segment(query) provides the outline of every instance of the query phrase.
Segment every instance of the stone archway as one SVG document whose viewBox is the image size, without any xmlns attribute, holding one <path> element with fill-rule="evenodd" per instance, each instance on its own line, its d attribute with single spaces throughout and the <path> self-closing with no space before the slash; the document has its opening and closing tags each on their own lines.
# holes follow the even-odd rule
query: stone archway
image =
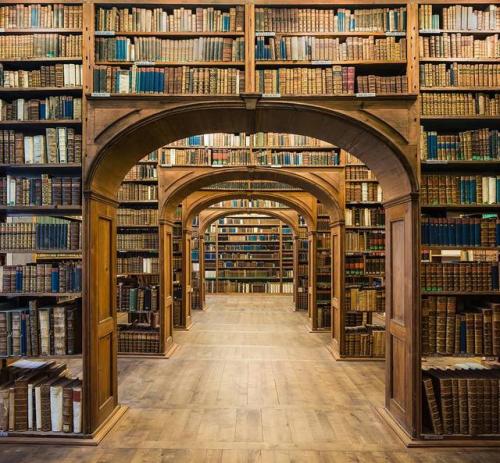
<svg viewBox="0 0 500 463">
<path fill-rule="evenodd" d="M 387 330 L 386 395 L 385 408 L 409 436 L 415 436 L 418 430 L 421 399 L 420 380 L 418 248 L 419 230 L 417 148 L 418 128 L 415 101 L 401 99 L 382 101 L 301 99 L 294 100 L 260 99 L 256 94 L 240 97 L 193 103 L 183 99 L 133 100 L 90 100 L 88 109 L 89 129 L 86 133 L 86 153 L 84 175 L 84 210 L 85 222 L 84 265 L 85 269 L 84 300 L 84 425 L 86 433 L 94 431 L 111 415 L 118 405 L 116 371 L 116 322 L 114 300 L 116 209 L 116 193 L 125 174 L 141 157 L 160 146 L 191 135 L 218 132 L 287 132 L 315 137 L 334 144 L 358 157 L 374 172 L 384 191 L 385 198 L 387 251 L 386 256 L 386 310 Z M 165 254 L 172 248 L 168 230 L 160 246 Z M 309 192 L 316 194 L 318 190 L 308 182 Z M 168 276 L 162 275 L 162 281 L 168 281 Z M 249 175 L 256 169 L 247 168 Z M 233 169 L 236 177 L 241 173 Z M 170 303 L 166 297 L 162 304 Z M 268 169 L 270 177 L 274 169 Z"/>
</svg>

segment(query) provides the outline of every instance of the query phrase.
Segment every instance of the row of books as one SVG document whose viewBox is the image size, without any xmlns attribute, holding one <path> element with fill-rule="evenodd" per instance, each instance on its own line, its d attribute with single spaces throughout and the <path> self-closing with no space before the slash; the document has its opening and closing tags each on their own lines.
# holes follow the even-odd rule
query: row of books
<svg viewBox="0 0 500 463">
<path fill-rule="evenodd" d="M 82 51 L 82 35 L 50 34 L 28 34 L 26 35 L 0 35 L 0 59 L 11 59 L 15 60 L 20 59 L 29 59 L 52 58 L 64 57 L 77 59 L 81 59 Z"/>
<path fill-rule="evenodd" d="M 54 355 L 73 355 L 81 352 L 81 312 L 79 307 L 70 305 L 36 307 L 36 301 L 32 301 L 28 308 L 7 308 L 3 307 L 0 311 L 0 357 L 25 356 L 32 357 Z"/>
<path fill-rule="evenodd" d="M 137 312 L 158 311 L 159 307 L 159 290 L 158 286 L 140 286 L 132 285 L 129 283 L 119 282 L 117 286 L 117 310 L 120 311 Z"/>
<path fill-rule="evenodd" d="M 35 99 L 27 100 L 23 98 L 16 99 L 11 102 L 0 99 L 0 121 L 7 121 L 56 120 L 66 119 L 75 120 L 81 120 L 82 116 L 82 99 L 70 96 L 50 96 L 42 99 Z"/>
<path fill-rule="evenodd" d="M 81 179 L 76 177 L 57 177 L 46 174 L 41 174 L 40 178 L 35 178 L 15 177 L 8 175 L 5 177 L 0 177 L 0 205 L 15 206 L 31 206 L 54 205 L 60 206 L 71 205 L 81 205 Z"/>
<path fill-rule="evenodd" d="M 469 58 L 473 59 L 478 58 L 498 58 L 500 54 L 500 43 L 498 39 L 498 34 L 488 36 L 483 39 L 476 39 L 473 35 L 451 34 L 445 33 L 441 35 L 423 36 L 419 36 L 419 41 L 420 59 L 433 58 Z"/>
<path fill-rule="evenodd" d="M 345 309 L 349 311 L 385 312 L 385 292 L 383 289 L 371 288 L 347 288 L 345 292 Z"/>
<path fill-rule="evenodd" d="M 423 384 L 426 406 L 424 421 L 432 434 L 443 435 L 476 436 L 481 435 L 498 435 L 500 428 L 499 416 L 500 374 L 498 368 L 488 369 L 477 364 L 472 368 L 468 364 L 452 367 L 454 368 L 442 369 L 434 368 L 426 370 L 423 375 Z"/>
<path fill-rule="evenodd" d="M 104 37 L 95 39 L 95 55 L 96 61 L 169 62 L 212 61 L 240 61 L 244 60 L 245 43 L 243 38 L 203 37 L 188 39 L 162 39 L 155 37 L 136 37 L 132 38 L 124 37 Z"/>
<path fill-rule="evenodd" d="M 77 250 L 81 249 L 81 222 L 73 220 L 68 220 L 57 218 L 36 217 L 36 222 L 4 222 L 0 223 L 0 249 L 7 251 L 10 250 L 50 250 L 54 249 L 59 250 Z"/>
<path fill-rule="evenodd" d="M 191 9 L 182 7 L 168 10 L 164 7 L 158 6 L 154 8 L 140 8 L 136 7 L 128 8 L 97 8 L 95 21 L 96 31 L 135 32 L 240 32 L 244 30 L 245 13 L 244 6 L 239 5 L 226 10 L 216 9 L 212 7 Z"/>
<path fill-rule="evenodd" d="M 158 249 L 159 245 L 159 238 L 158 233 L 136 233 L 127 231 L 127 233 L 121 233 L 117 234 L 117 245 L 118 249 Z"/>
<path fill-rule="evenodd" d="M 51 65 L 42 65 L 39 69 L 27 70 L 10 70 L 4 69 L 4 65 L 0 62 L 0 87 L 16 89 L 21 88 L 30 88 L 53 87 L 61 88 L 82 87 L 82 65 L 71 63 L 66 64 L 62 63 Z"/>
<path fill-rule="evenodd" d="M 500 177 L 488 176 L 426 175 L 423 175 L 421 185 L 421 198 L 423 204 L 496 204 L 500 202 Z"/>
<path fill-rule="evenodd" d="M 27 360 L 16 361 L 4 370 L 6 378 L 0 385 L 0 431 L 5 433 L 15 431 L 61 432 L 78 434 L 82 432 L 82 412 L 81 408 L 82 394 L 82 381 L 71 375 L 65 364 L 52 361 L 47 362 Z"/>
<path fill-rule="evenodd" d="M 345 41 L 338 38 L 323 38 L 311 36 L 288 36 L 284 37 L 256 37 L 255 58 L 259 60 L 328 61 L 391 61 L 401 61 L 406 60 L 406 39 L 402 38 L 397 40 L 393 37 L 377 39 L 372 36 L 368 37 L 347 37 Z"/>
<path fill-rule="evenodd" d="M 158 170 L 156 165 L 152 164 L 136 164 L 129 170 L 123 180 L 158 180 Z"/>
<path fill-rule="evenodd" d="M 158 213 L 157 209 L 143 209 L 145 208 L 138 209 L 122 208 L 118 208 L 117 213 L 117 222 L 118 226 L 131 226 L 129 225 L 146 226 L 150 225 L 154 226 L 158 225 Z"/>
<path fill-rule="evenodd" d="M 203 190 L 272 190 L 279 190 L 277 191 L 286 190 L 288 191 L 293 190 L 299 190 L 299 188 L 280 182 L 276 181 L 272 181 L 242 180 L 240 181 L 236 180 L 234 181 L 218 182 L 203 188 Z"/>
<path fill-rule="evenodd" d="M 373 172 L 365 166 L 345 166 L 345 180 L 360 180 L 375 179 Z"/>
<path fill-rule="evenodd" d="M 158 200 L 158 189 L 157 185 L 135 184 L 126 183 L 121 185 L 118 191 L 118 201 L 144 200 Z"/>
<path fill-rule="evenodd" d="M 245 224 L 244 226 L 234 226 L 232 227 L 223 225 L 229 225 L 219 219 L 218 224 L 219 225 L 218 230 L 218 234 L 237 233 L 279 233 L 280 229 L 279 226 L 273 226 L 274 224 L 268 220 L 267 223 L 262 224 L 264 225 L 268 225 L 264 228 L 255 226 L 252 227 L 251 225 L 255 225 L 250 222 Z"/>
<path fill-rule="evenodd" d="M 347 8 L 302 8 L 288 8 L 263 7 L 255 9 L 256 32 L 350 32 L 394 32 L 406 31 L 406 8 L 372 8 L 368 9 L 356 8 L 351 9 Z"/>
<path fill-rule="evenodd" d="M 133 66 L 129 69 L 107 66 L 96 66 L 93 71 L 94 81 L 94 92 L 103 93 L 113 93 L 136 94 L 147 93 L 170 94 L 198 94 L 202 95 L 215 94 L 240 94 L 244 89 L 244 71 L 233 68 L 214 68 L 192 67 L 187 66 L 166 68 L 142 67 Z"/>
<path fill-rule="evenodd" d="M 156 257 L 132 256 L 125 257 L 117 257 L 117 274 L 139 274 L 144 273 L 148 274 L 153 273 L 159 273 L 159 259 Z"/>
<path fill-rule="evenodd" d="M 248 269 L 257 269 L 261 268 L 272 269 L 279 269 L 280 265 L 278 261 L 274 262 L 270 262 L 266 260 L 247 261 L 247 262 L 239 260 L 234 261 L 230 260 L 223 260 L 219 259 L 218 266 L 219 270 L 224 268 L 229 269 L 241 269 L 239 268 Z"/>
<path fill-rule="evenodd" d="M 329 328 L 331 325 L 331 308 L 326 305 L 323 305 L 320 301 L 320 296 L 318 296 L 317 301 L 317 322 L 318 328 L 324 328 L 322 329 Z"/>
<path fill-rule="evenodd" d="M 440 134 L 435 131 L 426 131 L 422 129 L 421 144 L 421 160 L 496 160 L 500 159 L 500 131 L 495 129 L 481 128 L 483 129 L 472 130 L 459 132 L 455 134 Z"/>
<path fill-rule="evenodd" d="M 232 200 L 228 200 L 213 204 L 210 208 L 279 208 L 285 208 L 286 206 L 276 201 L 259 199 L 250 199 L 252 200 L 244 199 L 236 199 Z"/>
<path fill-rule="evenodd" d="M 31 263 L 24 265 L 12 265 L 0 266 L 0 293 L 64 293 L 81 292 L 82 288 L 82 267 L 81 262 L 60 262 L 56 263 L 40 264 Z"/>
<path fill-rule="evenodd" d="M 421 217 L 421 236 L 422 244 L 429 245 L 464 246 L 470 246 L 493 247 L 500 246 L 500 220 L 496 217 L 491 218 L 487 217 L 482 218 L 478 217 L 449 217 L 443 218 Z"/>
<path fill-rule="evenodd" d="M 432 64 L 420 64 L 420 87 L 500 87 L 500 65 L 494 64 L 469 64 L 451 63 L 448 67 L 446 63 Z"/>
<path fill-rule="evenodd" d="M 422 354 L 459 355 L 500 356 L 500 304 L 489 302 L 471 303 L 467 302 L 457 307 L 457 298 L 453 296 L 434 296 L 422 298 Z"/>
<path fill-rule="evenodd" d="M 330 95 L 353 94 L 355 90 L 354 71 L 354 67 L 331 66 L 333 67 L 303 67 L 268 69 L 257 69 L 256 76 L 257 91 L 261 93 L 271 95 L 275 94 L 282 95 Z"/>
<path fill-rule="evenodd" d="M 500 116 L 500 94 L 489 95 L 484 93 L 439 93 L 437 94 L 425 93 L 421 95 L 421 114 L 424 116 L 430 115 L 431 116 L 443 115 L 456 116 Z"/>
<path fill-rule="evenodd" d="M 249 136 L 253 147 L 270 147 L 268 146 L 276 147 L 308 147 L 335 148 L 335 147 L 321 140 L 311 137 L 297 134 L 293 134 L 269 132 L 258 132 Z"/>
<path fill-rule="evenodd" d="M 371 75 L 366 76 L 357 76 L 357 89 L 358 93 L 392 94 L 395 93 L 399 94 L 408 93 L 407 75 L 397 76 L 386 76 L 386 77 Z"/>
<path fill-rule="evenodd" d="M 426 30 L 445 30 L 496 31 L 500 29 L 500 8 L 493 4 L 485 5 L 485 9 L 475 9 L 474 6 L 455 5 L 444 7 L 438 12 L 432 9 L 437 7 L 429 4 L 419 6 L 419 28 Z"/>
<path fill-rule="evenodd" d="M 152 328 L 148 326 L 138 326 L 133 324 L 131 325 L 119 325 L 118 330 L 118 353 L 160 353 L 160 332 L 158 328 Z"/>
<path fill-rule="evenodd" d="M 498 262 L 423 262 L 421 266 L 421 289 L 426 292 L 443 291 L 475 292 L 488 291 L 499 291 L 499 267 Z"/>
<path fill-rule="evenodd" d="M 226 277 L 231 278 L 280 278 L 275 268 L 259 268 L 261 269 L 253 268 L 244 269 L 228 268 L 223 269 L 219 269 L 218 274 L 218 278 L 222 278 Z"/>
<path fill-rule="evenodd" d="M 212 280 L 205 280 L 206 293 L 259 293 L 278 294 L 283 292 L 292 293 L 293 291 L 293 283 L 253 282 L 245 282 L 229 280 L 220 281 Z"/>
<path fill-rule="evenodd" d="M 223 260 L 254 261 L 263 257 L 262 254 L 249 252 L 247 253 L 240 253 L 242 252 L 234 253 L 226 252 L 228 246 L 224 245 L 224 251 L 219 251 L 218 259 Z M 271 249 L 267 249 L 265 254 L 265 258 L 270 260 L 273 259 L 279 260 L 279 253 L 275 252 Z M 205 260 L 215 259 L 216 256 L 215 253 L 205 252 Z"/>
<path fill-rule="evenodd" d="M 371 313 L 373 312 L 362 311 L 364 312 L 358 311 L 346 311 L 344 314 L 344 327 L 355 327 L 364 326 L 371 323 L 371 318 L 372 320 Z"/>
<path fill-rule="evenodd" d="M 382 187 L 377 183 L 373 183 L 362 182 L 358 183 L 346 183 L 346 201 L 351 202 L 380 202 L 383 200 Z"/>
<path fill-rule="evenodd" d="M 54 164 L 81 163 L 82 157 L 82 134 L 75 133 L 75 129 L 64 127 L 45 128 L 45 135 L 29 135 L 11 130 L 0 130 L 0 164 Z"/>
<path fill-rule="evenodd" d="M 345 234 L 345 244 L 346 252 L 381 250 L 385 250 L 385 233 L 382 231 L 347 231 Z"/>
<path fill-rule="evenodd" d="M 235 227 L 231 229 L 235 231 L 242 228 L 242 229 L 247 230 L 247 226 L 248 227 L 255 225 L 272 225 L 274 230 L 275 228 L 277 232 L 277 227 L 274 227 L 274 222 L 266 217 L 261 217 L 263 218 L 248 215 L 244 218 L 234 217 L 224 217 L 217 220 L 217 225 L 225 225 L 244 226 L 242 227 Z M 254 227 L 249 230 L 257 231 L 260 230 L 260 227 Z"/>
<path fill-rule="evenodd" d="M 168 150 L 173 147 L 203 147 L 207 148 L 212 147 L 238 147 L 249 146 L 252 135 L 248 135 L 244 133 L 237 133 L 233 134 L 227 133 L 213 133 L 209 134 L 205 134 L 192 136 L 177 140 L 159 149 L 158 159 L 161 159 L 161 153 L 164 150 Z"/>
<path fill-rule="evenodd" d="M 385 227 L 385 216 L 383 208 L 356 208 L 353 207 L 345 209 L 345 226 L 368 227 Z"/>
<path fill-rule="evenodd" d="M 0 28 L 5 29 L 31 29 L 42 28 L 46 29 L 59 28 L 64 28 L 75 29 L 82 28 L 82 5 L 46 4 L 31 4 L 27 5 L 19 4 L 0 6 Z"/>
<path fill-rule="evenodd" d="M 375 325 L 368 325 L 364 326 L 345 327 L 345 355 L 349 357 L 373 357 L 380 358 L 385 356 L 385 329 L 383 326 Z"/>
<path fill-rule="evenodd" d="M 345 261 L 345 272 L 347 276 L 356 276 L 379 275 L 383 275 L 385 271 L 385 261 L 384 257 L 366 256 L 346 256 Z"/>
</svg>

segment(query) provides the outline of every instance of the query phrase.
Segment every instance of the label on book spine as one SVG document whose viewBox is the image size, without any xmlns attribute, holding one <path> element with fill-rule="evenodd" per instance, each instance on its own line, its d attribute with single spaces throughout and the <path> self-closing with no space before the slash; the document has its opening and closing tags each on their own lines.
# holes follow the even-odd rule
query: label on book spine
<svg viewBox="0 0 500 463">
<path fill-rule="evenodd" d="M 281 94 L 279 93 L 272 93 L 270 94 L 262 94 L 262 97 L 265 98 L 281 98 Z"/>
<path fill-rule="evenodd" d="M 270 167 L 273 168 L 280 168 L 283 166 L 280 164 L 271 164 Z"/>
<path fill-rule="evenodd" d="M 95 36 L 115 36 L 115 31 L 111 31 L 108 30 L 104 31 L 95 31 Z"/>
<path fill-rule="evenodd" d="M 153 61 L 136 61 L 135 60 L 134 65 L 139 66 L 154 66 L 155 64 L 155 62 Z"/>
<path fill-rule="evenodd" d="M 92 92 L 91 95 L 93 97 L 105 98 L 110 97 L 110 93 L 106 92 Z"/>
<path fill-rule="evenodd" d="M 266 32 L 257 32 L 255 33 L 256 37 L 274 37 L 276 34 L 277 33 L 273 31 L 270 31 Z"/>
<path fill-rule="evenodd" d="M 217 168 L 226 167 L 228 166 L 221 164 L 212 164 L 211 167 Z"/>
<path fill-rule="evenodd" d="M 421 34 L 438 34 L 442 32 L 440 29 L 420 29 L 419 32 Z"/>
<path fill-rule="evenodd" d="M 5 32 L 5 28 L 0 28 L 0 33 L 1 33 Z"/>
<path fill-rule="evenodd" d="M 406 36 L 406 32 L 402 31 L 386 31 L 385 34 L 387 36 L 403 37 Z"/>
<path fill-rule="evenodd" d="M 330 60 L 314 60 L 310 62 L 312 63 L 310 64 L 315 65 L 331 65 L 332 63 L 332 61 Z"/>
<path fill-rule="evenodd" d="M 368 92 L 364 93 L 357 93 L 354 95 L 358 98 L 369 97 L 376 97 L 376 93 Z"/>
<path fill-rule="evenodd" d="M 429 159 L 425 161 L 426 163 L 441 164 L 448 164 L 448 160 L 441 160 Z"/>
</svg>

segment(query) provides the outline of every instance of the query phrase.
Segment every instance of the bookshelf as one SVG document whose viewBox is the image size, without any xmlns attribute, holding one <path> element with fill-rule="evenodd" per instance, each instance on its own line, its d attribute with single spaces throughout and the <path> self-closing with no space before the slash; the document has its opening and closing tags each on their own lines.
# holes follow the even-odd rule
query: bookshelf
<svg viewBox="0 0 500 463">
<path fill-rule="evenodd" d="M 421 99 L 420 115 L 421 125 L 420 151 L 421 163 L 421 257 L 421 304 L 422 380 L 423 384 L 422 439 L 478 440 L 498 437 L 498 426 L 486 408 L 484 419 L 479 419 L 474 408 L 475 393 L 479 404 L 491 402 L 491 409 L 498 408 L 498 394 L 491 395 L 487 385 L 498 382 L 495 370 L 488 369 L 490 361 L 497 361 L 500 354 L 495 326 L 498 322 L 498 249 L 497 232 L 498 212 L 497 179 L 500 171 L 498 166 L 499 68 L 498 34 L 500 30 L 500 19 L 493 4 L 483 3 L 451 4 L 419 4 L 419 80 Z M 447 372 L 438 370 L 443 358 L 450 364 Z M 450 401 L 461 403 L 460 410 L 446 408 Z M 466 362 L 472 370 L 464 371 Z"/>
<path fill-rule="evenodd" d="M 158 209 L 158 173 L 156 164 L 152 162 L 154 155 L 148 155 L 132 168 L 124 178 L 118 194 L 120 205 L 118 210 L 117 237 L 117 283 L 116 294 L 118 334 L 118 354 L 123 356 L 160 357 L 164 356 L 160 342 L 162 338 L 160 318 L 166 316 L 162 312 L 160 304 L 160 279 Z"/>
<path fill-rule="evenodd" d="M 65 359 L 80 359 L 82 352 L 82 318 L 81 303 L 83 276 L 82 267 L 82 133 L 82 39 L 83 19 L 81 2 L 67 2 L 63 5 L 43 1 L 0 5 L 0 312 L 0 354 L 3 376 L 8 372 L 13 376 L 12 390 L 16 389 L 16 398 L 3 386 L 1 392 L 4 405 L 16 411 L 11 423 L 1 423 L 2 440 L 36 438 L 43 436 L 82 438 L 82 379 L 65 372 Z M 48 400 L 48 414 L 42 413 L 37 421 L 34 410 L 40 405 L 36 399 L 25 408 L 17 406 L 17 394 L 23 391 L 28 395 L 28 384 L 38 384 L 41 400 Z M 63 400 L 61 407 L 50 396 L 49 384 L 57 382 Z"/>
</svg>

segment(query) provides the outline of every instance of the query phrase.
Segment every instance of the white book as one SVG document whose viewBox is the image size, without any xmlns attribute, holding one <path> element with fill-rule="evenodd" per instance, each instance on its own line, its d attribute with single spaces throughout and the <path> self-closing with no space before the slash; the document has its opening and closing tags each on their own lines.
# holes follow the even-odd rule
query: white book
<svg viewBox="0 0 500 463">
<path fill-rule="evenodd" d="M 59 127 L 55 130 L 57 130 L 57 140 L 58 152 L 59 156 L 58 156 L 60 164 L 61 163 L 67 163 L 67 135 L 66 128 L 64 127 Z"/>
<path fill-rule="evenodd" d="M 34 160 L 33 151 L 33 137 L 29 136 L 25 136 L 24 139 L 24 162 L 27 164 L 33 164 Z"/>
<path fill-rule="evenodd" d="M 17 111 L 17 120 L 24 121 L 25 119 L 24 115 L 25 103 L 24 105 L 25 101 L 24 99 L 18 99 L 14 102 L 16 103 Z"/>
<path fill-rule="evenodd" d="M 488 204 L 495 204 L 496 202 L 496 178 L 494 177 L 488 177 L 489 191 Z"/>
<path fill-rule="evenodd" d="M 481 182 L 482 180 L 482 202 L 483 204 L 487 204 L 488 203 L 489 195 L 488 188 L 489 184 L 488 179 L 487 177 L 482 177 Z"/>
<path fill-rule="evenodd" d="M 40 431 L 41 429 L 42 414 L 41 411 L 41 390 L 40 386 L 36 386 L 35 389 L 35 412 L 36 426 L 36 430 Z"/>
<path fill-rule="evenodd" d="M 63 412 L 63 383 L 59 383 L 50 387 L 50 400 L 51 422 L 51 428 L 52 432 L 62 432 Z"/>
<path fill-rule="evenodd" d="M 130 80 L 129 76 L 129 72 L 125 70 L 126 71 L 123 71 L 119 72 L 118 85 L 118 93 L 129 93 Z"/>
<path fill-rule="evenodd" d="M 37 135 L 33 137 L 33 163 L 38 164 L 40 164 L 44 162 L 43 150 L 44 144 L 43 136 L 39 135 Z"/>
<path fill-rule="evenodd" d="M 64 87 L 68 87 L 71 85 L 70 82 L 70 65 L 68 64 L 64 64 L 63 67 L 63 85 Z"/>
<path fill-rule="evenodd" d="M 361 197 L 362 201 L 368 201 L 368 184 L 365 182 L 364 181 L 361 185 Z"/>
</svg>

